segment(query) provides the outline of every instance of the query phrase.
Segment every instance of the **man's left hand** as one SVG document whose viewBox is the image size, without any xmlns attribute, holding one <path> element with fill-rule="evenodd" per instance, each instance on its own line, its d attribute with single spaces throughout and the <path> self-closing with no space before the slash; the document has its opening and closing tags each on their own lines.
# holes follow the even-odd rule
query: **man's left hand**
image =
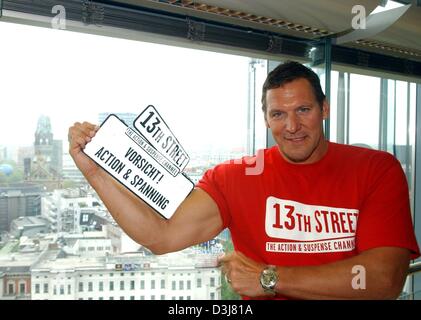
<svg viewBox="0 0 421 320">
<path fill-rule="evenodd" d="M 260 275 L 262 271 L 266 266 L 265 264 L 258 263 L 242 254 L 241 252 L 235 251 L 219 257 L 218 262 L 222 269 L 222 271 L 225 275 L 227 281 L 235 292 L 241 295 L 251 297 L 266 296 L 270 296 L 271 294 L 264 291 L 260 283 Z"/>
</svg>

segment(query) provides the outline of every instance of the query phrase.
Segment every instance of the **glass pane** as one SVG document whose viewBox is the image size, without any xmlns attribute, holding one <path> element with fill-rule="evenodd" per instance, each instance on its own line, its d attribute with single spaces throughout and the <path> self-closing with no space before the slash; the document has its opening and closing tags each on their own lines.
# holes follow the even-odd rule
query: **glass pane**
<svg viewBox="0 0 421 320">
<path fill-rule="evenodd" d="M 5 258 L 13 254 L 15 259 L 25 261 L 24 253 L 19 251 L 19 237 L 28 236 L 29 228 L 17 234 L 11 229 L 12 221 L 27 215 L 36 216 L 44 227 L 37 235 L 34 230 L 33 236 L 39 237 L 31 247 L 35 256 L 53 242 L 52 247 L 66 247 L 66 251 L 57 251 L 63 260 L 68 253 L 74 257 L 69 268 L 83 269 L 83 259 L 102 259 L 106 257 L 111 261 L 86 275 L 82 271 L 68 281 L 74 281 L 76 290 L 66 291 L 66 299 L 98 299 L 100 290 L 104 299 L 129 299 L 133 296 L 151 298 L 156 295 L 147 294 L 148 287 L 154 288 L 160 298 L 166 282 L 155 282 L 156 264 L 145 262 L 141 269 L 137 259 L 152 259 L 147 251 L 123 234 L 77 169 L 68 153 L 67 135 L 69 126 L 78 121 L 87 121 L 99 124 L 106 114 L 115 113 L 130 125 L 136 115 L 149 104 L 154 104 L 191 157 L 186 173 L 196 183 L 208 168 L 226 160 L 243 156 L 265 146 L 266 135 L 260 101 L 261 89 L 267 70 L 267 61 L 246 57 L 152 44 L 116 38 L 19 25 L 0 22 L 3 47 L 0 54 L 3 62 L 0 77 L 3 115 L 0 119 L 0 164 L 7 164 L 0 174 L 0 188 L 11 187 L 13 183 L 20 183 L 20 187 L 29 184 L 40 186 L 11 206 L 3 196 L 0 200 L 0 220 L 1 242 L 0 249 Z M 188 271 L 198 263 L 205 264 L 221 251 L 222 246 L 219 238 L 206 244 L 207 251 L 194 247 L 186 254 L 189 258 L 184 266 Z M 33 275 L 41 277 L 44 290 L 33 290 L 32 299 L 51 299 L 64 294 L 64 285 L 48 292 L 49 275 L 57 272 L 58 265 L 40 260 L 46 271 Z M 209 286 L 199 280 L 193 288 L 195 299 L 208 299 L 221 296 L 220 292 L 208 292 Z M 119 253 L 142 251 L 133 261 L 126 263 L 117 262 Z M 185 272 L 178 280 L 181 290 L 192 285 Z M 105 285 L 107 291 L 118 291 L 118 296 L 103 295 Z M 96 231 L 104 235 L 98 239 L 90 238 Z M 209 284 L 210 274 L 205 273 L 202 281 Z M 126 285 L 120 278 L 121 273 L 130 282 Z M 219 274 L 220 270 L 212 266 L 211 271 Z M 6 262 L 0 259 L 0 268 Z M 96 279 L 101 273 L 102 281 Z"/>
<path fill-rule="evenodd" d="M 349 134 L 349 144 L 354 145 L 365 145 L 378 150 L 379 132 L 379 117 L 380 95 L 380 78 L 355 74 L 351 74 L 350 79 L 350 99 Z M 370 87 L 370 91 L 366 89 Z"/>
</svg>

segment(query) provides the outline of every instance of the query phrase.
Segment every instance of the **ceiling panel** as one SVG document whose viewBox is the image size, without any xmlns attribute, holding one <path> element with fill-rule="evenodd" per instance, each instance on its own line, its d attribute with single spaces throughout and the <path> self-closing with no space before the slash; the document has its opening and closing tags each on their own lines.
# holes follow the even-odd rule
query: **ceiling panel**
<svg viewBox="0 0 421 320">
<path fill-rule="evenodd" d="M 335 32 L 340 32 L 351 28 L 351 22 L 354 15 L 352 11 L 353 6 L 358 5 L 363 5 L 366 9 L 368 15 L 378 4 L 379 0 L 339 0 L 293 0 L 261 0 L 257 1 L 247 0 L 204 0 L 201 2 L 220 7 L 232 9 L 267 17 L 284 20 L 317 28 L 326 29 Z"/>
<path fill-rule="evenodd" d="M 384 31 L 374 37 L 375 40 L 392 44 L 399 46 L 415 49 L 421 51 L 421 7 L 412 6 L 403 16 L 390 27 Z"/>
<path fill-rule="evenodd" d="M 253 0 L 132 0 L 119 0 L 116 2 L 127 3 L 187 15 L 259 29 L 305 38 L 317 38 L 325 35 L 339 33 L 351 29 L 351 22 L 356 14 L 351 12 L 354 5 L 363 5 L 367 14 L 371 13 L 377 6 L 381 0 Z M 421 7 L 413 6 L 395 23 L 384 31 L 367 40 L 414 51 L 407 58 L 421 59 Z M 305 32 L 285 26 L 278 26 L 242 18 L 237 15 L 226 14 L 222 9 L 227 9 L 266 18 L 270 18 L 319 29 L 317 32 Z M 371 47 L 369 50 L 394 55 L 398 50 L 384 50 L 381 46 Z M 345 45 L 355 47 L 360 45 L 356 43 L 350 43 Z"/>
</svg>

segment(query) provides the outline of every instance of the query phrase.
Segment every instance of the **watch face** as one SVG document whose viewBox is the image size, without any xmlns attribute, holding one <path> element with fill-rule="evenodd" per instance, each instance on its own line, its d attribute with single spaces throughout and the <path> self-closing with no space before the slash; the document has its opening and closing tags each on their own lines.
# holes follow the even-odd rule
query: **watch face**
<svg viewBox="0 0 421 320">
<path fill-rule="evenodd" d="M 278 279 L 276 271 L 272 269 L 267 269 L 263 271 L 262 276 L 262 285 L 269 288 L 273 288 L 275 285 Z"/>
</svg>

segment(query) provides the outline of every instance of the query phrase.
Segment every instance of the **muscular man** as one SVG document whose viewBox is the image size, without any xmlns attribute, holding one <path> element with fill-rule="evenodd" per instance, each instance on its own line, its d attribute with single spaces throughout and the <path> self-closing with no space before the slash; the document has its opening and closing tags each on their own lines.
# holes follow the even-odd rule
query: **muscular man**
<svg viewBox="0 0 421 320">
<path fill-rule="evenodd" d="M 389 153 L 327 142 L 324 136 L 322 123 L 329 113 L 329 107 L 321 88 L 318 76 L 311 70 L 296 62 L 289 62 L 279 66 L 269 74 L 264 85 L 262 99 L 264 116 L 267 127 L 271 129 L 277 145 L 258 154 L 264 159 L 261 175 L 247 174 L 250 161 L 221 164 L 207 171 L 195 189 L 178 208 L 170 220 L 163 219 L 89 159 L 82 151 L 98 129 L 90 123 L 77 123 L 69 129 L 70 152 L 76 164 L 99 195 L 117 222 L 129 236 L 156 254 L 176 251 L 213 238 L 227 227 L 231 232 L 235 251 L 220 258 L 220 263 L 233 289 L 245 298 L 346 299 L 395 299 L 402 290 L 410 259 L 419 256 L 419 250 L 412 227 L 407 183 L 399 162 Z M 360 276 L 360 285 L 355 285 L 355 276 Z"/>
</svg>

